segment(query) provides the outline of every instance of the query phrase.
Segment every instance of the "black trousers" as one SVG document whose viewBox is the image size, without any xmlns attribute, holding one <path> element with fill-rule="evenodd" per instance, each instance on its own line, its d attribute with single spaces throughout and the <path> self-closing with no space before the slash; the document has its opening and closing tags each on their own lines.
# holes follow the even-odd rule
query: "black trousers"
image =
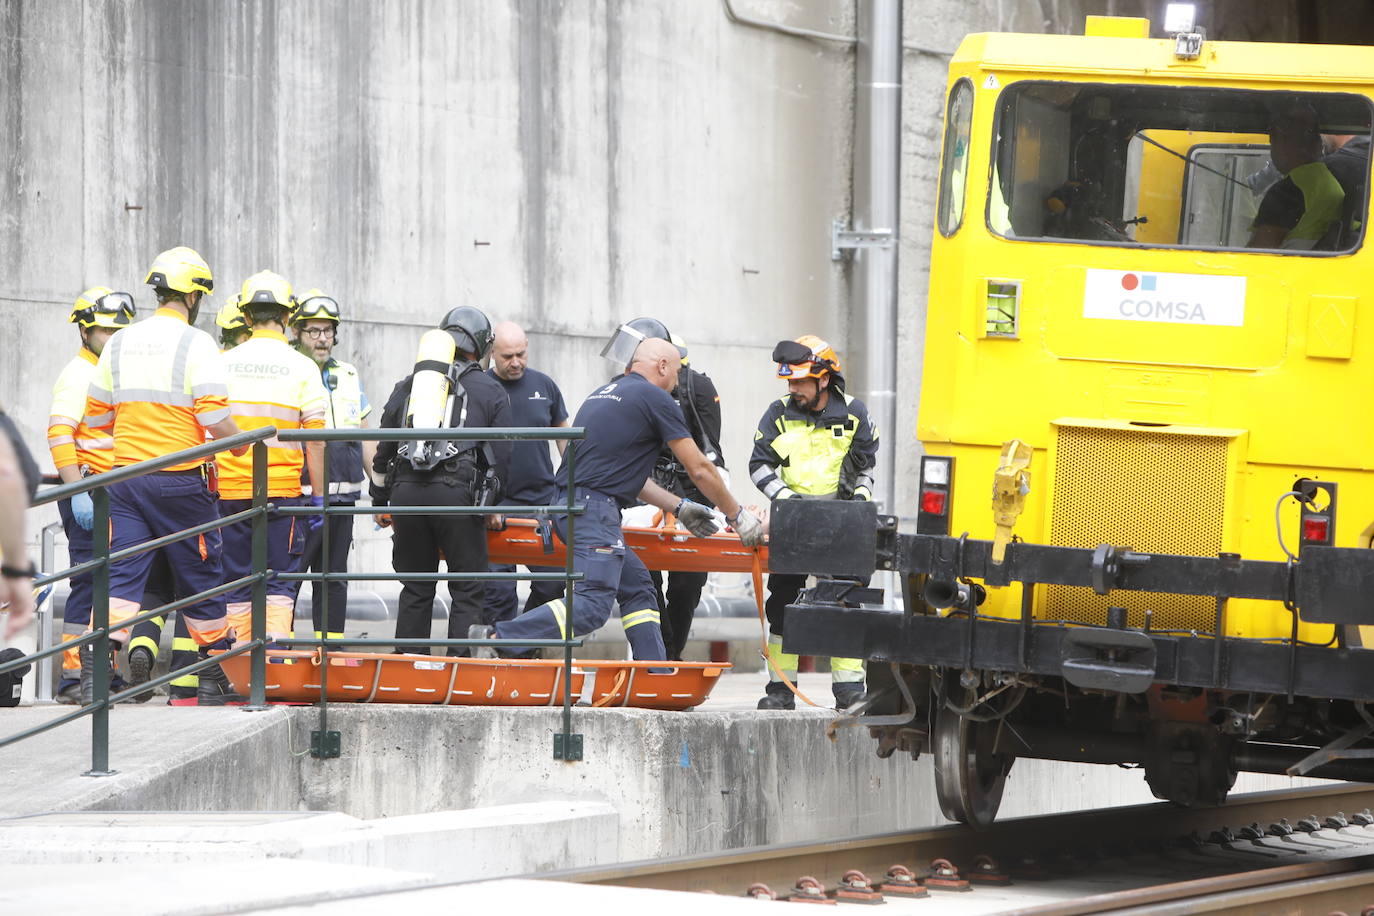
<svg viewBox="0 0 1374 916">
<path fill-rule="evenodd" d="M 329 551 L 327 559 L 324 554 L 323 526 L 313 531 L 306 541 L 302 558 L 301 572 L 346 572 L 349 554 L 353 541 L 354 517 L 347 515 L 326 517 L 329 528 Z M 321 627 L 321 613 L 323 609 L 326 583 L 314 580 L 311 584 L 311 607 L 313 630 L 317 632 L 343 633 L 346 621 L 348 581 L 332 581 L 327 583 L 328 599 L 328 630 Z M 330 505 L 355 505 L 350 501 Z"/>
<path fill-rule="evenodd" d="M 489 568 L 484 517 L 478 516 L 415 516 L 397 515 L 393 522 L 393 566 L 396 572 L 437 572 L 441 554 L 450 572 L 485 572 Z M 396 638 L 429 638 L 431 631 L 432 612 L 436 583 L 404 579 L 403 575 L 396 631 Z M 436 481 L 423 482 L 400 480 L 392 487 L 390 502 L 399 506 L 467 506 L 473 503 L 471 485 L 453 485 Z M 448 638 L 467 638 L 469 626 L 479 623 L 484 595 L 484 583 L 480 581 L 451 581 L 448 586 L 452 602 L 448 622 Z M 467 649 L 449 649 L 448 655 L 468 656 Z M 429 648 L 404 649 L 429 655 Z"/>
<path fill-rule="evenodd" d="M 657 592 L 661 615 L 660 624 L 668 660 L 681 660 L 683 651 L 688 640 L 696 609 L 709 574 L 702 572 L 676 571 L 667 572 L 666 595 L 663 584 L 664 572 L 651 570 L 650 574 Z"/>
</svg>

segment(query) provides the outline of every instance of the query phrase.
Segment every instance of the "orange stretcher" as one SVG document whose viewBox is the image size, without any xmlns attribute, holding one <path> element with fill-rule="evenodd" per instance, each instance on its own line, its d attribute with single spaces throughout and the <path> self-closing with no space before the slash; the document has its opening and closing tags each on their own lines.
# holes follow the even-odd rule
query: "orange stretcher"
<svg viewBox="0 0 1374 916">
<path fill-rule="evenodd" d="M 562 703 L 564 666 L 561 661 L 452 658 L 444 656 L 341 652 L 330 652 L 327 691 L 329 702 L 356 702 L 504 706 L 556 706 Z M 307 650 L 268 650 L 266 697 L 272 702 L 318 703 L 321 692 L 321 653 Z M 249 655 L 245 653 L 221 663 L 236 691 L 246 696 L 249 691 Z M 581 695 L 586 673 L 574 666 L 571 684 L 574 698 Z"/>
<path fill-rule="evenodd" d="M 622 527 L 627 547 L 634 551 L 650 570 L 709 572 L 751 572 L 754 551 L 743 546 L 735 533 L 719 533 L 707 538 L 697 538 L 678 527 L 627 527 Z M 548 566 L 563 566 L 566 562 L 565 545 L 555 536 L 551 538 L 552 552 L 546 553 L 534 520 L 507 518 L 505 531 L 488 531 L 489 560 L 493 563 Z M 759 547 L 763 569 L 767 569 L 768 550 Z"/>
<path fill-rule="evenodd" d="M 403 654 L 330 652 L 326 694 L 329 702 L 384 703 L 466 706 L 558 706 L 562 704 L 564 663 L 556 660 L 479 659 Z M 674 710 L 690 708 L 703 702 L 728 664 L 706 663 L 574 660 L 571 687 L 573 702 L 580 702 L 588 673 L 594 674 L 592 705 Z M 321 653 L 317 650 L 272 650 L 267 651 L 266 698 L 273 703 L 317 703 L 321 695 Z M 237 693 L 249 695 L 250 659 L 247 653 L 222 661 L 222 666 Z"/>
<path fill-rule="evenodd" d="M 632 661 L 594 661 L 581 663 L 583 667 L 594 670 L 591 705 L 595 707 L 633 707 L 666 710 L 684 710 L 700 705 L 709 695 L 723 671 L 731 667 L 728 663 L 707 663 Z"/>
</svg>

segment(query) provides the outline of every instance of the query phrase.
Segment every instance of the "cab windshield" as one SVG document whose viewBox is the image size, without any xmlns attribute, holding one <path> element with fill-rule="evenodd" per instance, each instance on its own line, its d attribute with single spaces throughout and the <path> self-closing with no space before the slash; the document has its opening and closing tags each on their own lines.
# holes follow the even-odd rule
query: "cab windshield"
<svg viewBox="0 0 1374 916">
<path fill-rule="evenodd" d="M 1011 85 L 999 99 L 987 220 L 990 230 L 1009 238 L 1132 246 L 1276 250 L 1293 253 L 1324 254 L 1352 251 L 1361 245 L 1367 213 L 1371 111 L 1369 100 L 1357 95 L 1027 81 Z"/>
</svg>

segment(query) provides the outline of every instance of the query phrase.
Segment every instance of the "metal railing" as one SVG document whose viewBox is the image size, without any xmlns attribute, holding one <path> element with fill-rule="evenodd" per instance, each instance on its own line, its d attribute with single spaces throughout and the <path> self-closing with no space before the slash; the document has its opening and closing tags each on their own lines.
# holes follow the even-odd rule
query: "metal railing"
<svg viewBox="0 0 1374 916">
<path fill-rule="evenodd" d="M 88 572 L 92 575 L 92 607 L 89 633 L 48 646 L 0 667 L 0 674 L 90 644 L 94 667 L 92 703 L 1 739 L 1 748 L 87 716 L 92 718 L 91 767 L 84 775 L 109 776 L 109 707 L 238 655 L 251 652 L 248 712 L 266 709 L 267 646 L 263 637 L 240 641 L 233 648 L 111 695 L 109 572 L 114 563 L 242 521 L 251 520 L 251 573 L 117 622 L 115 632 L 251 584 L 251 632 L 265 634 L 267 583 L 273 576 L 286 581 L 349 581 L 564 580 L 568 621 L 572 621 L 573 583 L 582 577 L 573 568 L 574 519 L 583 510 L 574 504 L 575 450 L 567 451 L 568 499 L 565 506 L 332 506 L 326 493 L 323 506 L 276 506 L 267 493 L 267 440 L 324 443 L 324 479 L 328 480 L 330 443 L 380 441 L 574 440 L 584 437 L 581 428 L 525 428 L 281 430 L 268 426 L 44 490 L 32 502 L 36 507 L 89 492 L 93 503 L 92 560 L 35 578 L 35 589 Z M 567 549 L 565 573 L 471 572 L 423 573 L 348 573 L 329 570 L 329 518 L 335 515 L 483 515 L 566 516 Z M 252 507 L 117 551 L 110 548 L 110 486 L 171 467 L 210 458 L 220 452 L 247 446 L 252 450 Z M 572 650 L 584 641 L 570 632 L 565 639 L 521 640 L 330 638 L 327 586 L 320 607 L 321 635 L 312 639 L 275 639 L 274 646 L 317 646 L 321 654 L 320 729 L 312 735 L 312 756 L 339 757 L 339 734 L 327 731 L 329 650 L 350 646 L 411 648 L 420 647 L 563 648 L 563 731 L 554 735 L 554 759 L 582 760 L 582 736 L 571 731 Z M 287 516 L 323 515 L 321 553 L 325 567 L 319 572 L 278 573 L 268 567 L 268 515 L 274 512 Z"/>
</svg>

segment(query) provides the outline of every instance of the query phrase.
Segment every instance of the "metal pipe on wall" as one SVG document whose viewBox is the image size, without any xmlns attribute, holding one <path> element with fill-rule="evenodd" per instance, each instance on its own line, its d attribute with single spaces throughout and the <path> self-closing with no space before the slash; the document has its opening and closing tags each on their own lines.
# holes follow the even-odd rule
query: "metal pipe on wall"
<svg viewBox="0 0 1374 916">
<path fill-rule="evenodd" d="M 902 0 L 859 0 L 852 220 L 855 231 L 888 233 L 892 242 L 885 246 L 856 249 L 851 277 L 852 299 L 861 332 L 851 338 L 851 349 L 863 353 L 863 376 L 854 391 L 866 404 L 881 436 L 874 493 L 881 512 L 895 515 L 895 415 L 899 204 L 902 56 Z"/>
</svg>

